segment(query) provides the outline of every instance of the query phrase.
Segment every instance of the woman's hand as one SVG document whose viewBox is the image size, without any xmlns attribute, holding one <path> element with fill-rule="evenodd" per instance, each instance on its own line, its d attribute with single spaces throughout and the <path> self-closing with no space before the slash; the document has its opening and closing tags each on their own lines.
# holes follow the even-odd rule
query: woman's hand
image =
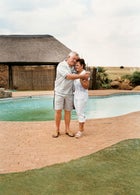
<svg viewBox="0 0 140 195">
<path fill-rule="evenodd" d="M 89 87 L 89 79 L 80 79 L 81 84 L 83 88 L 88 89 Z"/>
</svg>

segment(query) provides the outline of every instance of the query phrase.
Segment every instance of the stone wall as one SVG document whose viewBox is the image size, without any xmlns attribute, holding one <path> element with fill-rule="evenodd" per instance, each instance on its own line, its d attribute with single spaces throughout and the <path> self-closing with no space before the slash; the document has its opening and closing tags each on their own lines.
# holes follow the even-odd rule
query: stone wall
<svg viewBox="0 0 140 195">
<path fill-rule="evenodd" d="M 8 89 L 9 87 L 9 75 L 8 70 L 9 72 L 8 67 L 7 65 L 0 64 L 0 87 Z"/>
<path fill-rule="evenodd" d="M 0 88 L 0 98 L 7 98 L 12 97 L 12 92 L 8 91 L 7 92 L 4 88 Z"/>
</svg>

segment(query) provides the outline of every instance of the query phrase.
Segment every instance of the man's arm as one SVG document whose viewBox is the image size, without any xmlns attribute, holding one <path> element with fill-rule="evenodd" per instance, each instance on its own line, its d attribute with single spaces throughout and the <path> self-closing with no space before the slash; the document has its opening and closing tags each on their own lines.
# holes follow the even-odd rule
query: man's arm
<svg viewBox="0 0 140 195">
<path fill-rule="evenodd" d="M 88 79 L 90 75 L 90 72 L 87 72 L 84 74 L 79 75 L 81 74 L 70 74 L 66 75 L 66 79 L 70 80 L 81 79 Z"/>
</svg>

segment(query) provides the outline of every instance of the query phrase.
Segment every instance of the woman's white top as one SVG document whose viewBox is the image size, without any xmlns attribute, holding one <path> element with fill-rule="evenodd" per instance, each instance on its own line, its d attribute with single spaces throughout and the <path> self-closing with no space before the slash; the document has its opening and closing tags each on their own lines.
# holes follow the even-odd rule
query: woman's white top
<svg viewBox="0 0 140 195">
<path fill-rule="evenodd" d="M 80 81 L 80 79 L 76 79 L 74 80 L 74 84 L 75 92 L 74 93 L 75 99 L 76 97 L 81 99 L 87 97 L 88 95 L 88 89 L 85 89 L 82 85 Z M 87 72 L 84 70 L 79 74 L 84 74 Z"/>
</svg>

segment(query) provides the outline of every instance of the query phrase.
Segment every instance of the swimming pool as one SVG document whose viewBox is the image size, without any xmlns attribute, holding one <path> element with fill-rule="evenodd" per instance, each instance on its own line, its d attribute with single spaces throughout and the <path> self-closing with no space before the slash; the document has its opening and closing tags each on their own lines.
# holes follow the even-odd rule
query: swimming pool
<svg viewBox="0 0 140 195">
<path fill-rule="evenodd" d="M 37 96 L 33 97 L 29 96 L 31 97 L 21 98 L 1 99 L 0 102 L 0 121 L 41 121 L 54 120 L 53 100 L 53 96 Z M 86 113 L 87 119 L 102 118 L 113 117 L 137 111 L 140 111 L 140 93 L 135 93 L 131 94 L 122 94 L 106 96 L 96 96 L 89 97 L 88 104 L 87 103 Z M 74 109 L 72 112 L 72 119 L 77 119 L 77 117 Z"/>
<path fill-rule="evenodd" d="M 133 112 L 140 111 L 140 94 L 135 94 L 125 94 L 119 95 L 121 94 L 108 96 L 102 97 L 97 97 L 89 98 L 87 110 L 87 114 L 88 119 L 95 118 L 102 118 L 113 117 L 122 115 Z"/>
</svg>

